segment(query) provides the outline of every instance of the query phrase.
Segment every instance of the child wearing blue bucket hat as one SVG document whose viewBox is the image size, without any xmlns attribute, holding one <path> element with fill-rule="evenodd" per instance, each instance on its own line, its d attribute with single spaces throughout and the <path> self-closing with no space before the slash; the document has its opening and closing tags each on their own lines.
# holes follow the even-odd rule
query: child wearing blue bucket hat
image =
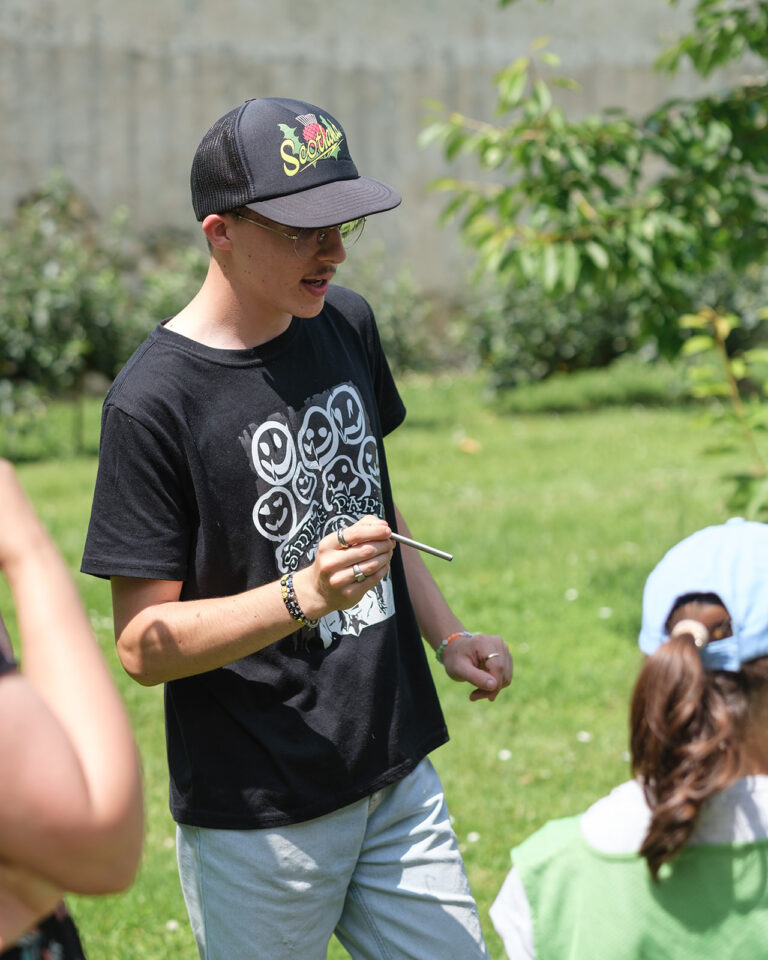
<svg viewBox="0 0 768 960">
<path fill-rule="evenodd" d="M 513 867 L 491 909 L 491 917 L 510 958 L 617 960 L 627 958 L 754 958 L 768 955 L 768 524 L 737 519 L 698 531 L 670 549 L 646 580 L 639 645 L 647 657 L 636 682 L 629 715 L 633 780 L 619 786 L 579 816 L 549 822 L 512 852 Z"/>
</svg>

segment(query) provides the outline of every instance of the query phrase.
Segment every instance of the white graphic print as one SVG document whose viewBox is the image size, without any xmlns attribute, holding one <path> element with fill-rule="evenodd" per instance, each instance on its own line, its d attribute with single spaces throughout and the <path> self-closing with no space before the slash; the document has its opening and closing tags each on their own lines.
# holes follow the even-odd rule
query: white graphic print
<svg viewBox="0 0 768 960">
<path fill-rule="evenodd" d="M 369 514 L 383 515 L 378 450 L 363 403 L 354 384 L 343 384 L 310 399 L 300 412 L 277 413 L 266 421 L 243 432 L 241 441 L 256 477 L 258 496 L 251 514 L 258 534 L 275 543 L 275 554 L 281 572 L 295 571 L 313 561 L 320 538 Z M 394 601 L 390 576 L 370 590 L 354 608 L 328 614 L 317 627 L 325 648 L 342 636 L 359 636 L 366 626 L 394 616 Z"/>
</svg>

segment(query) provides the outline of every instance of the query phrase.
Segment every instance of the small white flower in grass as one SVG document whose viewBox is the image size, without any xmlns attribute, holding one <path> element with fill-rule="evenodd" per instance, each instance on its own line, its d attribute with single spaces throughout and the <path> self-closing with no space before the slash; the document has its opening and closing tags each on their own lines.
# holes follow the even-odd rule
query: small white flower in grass
<svg viewBox="0 0 768 960">
<path fill-rule="evenodd" d="M 631 761 L 631 757 L 629 751 L 624 751 L 622 755 L 622 760 L 625 762 L 629 762 Z"/>
<path fill-rule="evenodd" d="M 598 609 L 598 617 L 601 619 L 608 619 L 612 617 L 613 611 L 611 607 L 604 606 Z"/>
<path fill-rule="evenodd" d="M 165 926 L 167 930 L 173 932 L 179 930 L 180 926 L 179 922 L 174 919 L 170 919 L 172 920 L 167 921 Z"/>
<path fill-rule="evenodd" d="M 574 601 L 578 599 L 579 593 L 576 588 L 569 588 L 565 593 L 565 599 L 570 602 Z"/>
<path fill-rule="evenodd" d="M 582 743 L 588 743 L 592 741 L 593 737 L 591 733 L 584 730 L 582 730 L 577 733 L 577 740 Z"/>
<path fill-rule="evenodd" d="M 512 755 L 511 751 L 508 749 L 502 749 L 498 751 L 497 757 L 501 761 L 507 761 L 511 759 Z"/>
<path fill-rule="evenodd" d="M 166 837 L 163 842 L 163 846 L 167 849 L 171 849 L 175 847 L 175 839 L 172 837 Z"/>
<path fill-rule="evenodd" d="M 471 831 L 467 836 L 467 843 L 477 843 L 480 839 L 480 834 L 475 831 Z"/>
</svg>

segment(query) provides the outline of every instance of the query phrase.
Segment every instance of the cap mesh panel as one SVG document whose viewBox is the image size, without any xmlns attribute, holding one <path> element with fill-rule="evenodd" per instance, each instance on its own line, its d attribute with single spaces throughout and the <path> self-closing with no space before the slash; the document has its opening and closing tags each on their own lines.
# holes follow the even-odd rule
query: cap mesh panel
<svg viewBox="0 0 768 960">
<path fill-rule="evenodd" d="M 252 188 L 248 172 L 241 160 L 236 144 L 235 129 L 240 106 L 224 116 L 213 125 L 200 144 L 194 158 L 191 173 L 192 202 L 198 220 L 202 220 L 208 214 L 230 210 L 243 205 L 252 199 Z"/>
</svg>

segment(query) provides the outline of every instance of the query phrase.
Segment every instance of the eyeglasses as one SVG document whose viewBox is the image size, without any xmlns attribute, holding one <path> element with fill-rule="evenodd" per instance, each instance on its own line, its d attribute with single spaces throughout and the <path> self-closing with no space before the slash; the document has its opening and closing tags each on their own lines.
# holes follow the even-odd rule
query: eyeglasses
<svg viewBox="0 0 768 960">
<path fill-rule="evenodd" d="M 352 246 L 361 237 L 365 223 L 365 217 L 337 225 L 318 228 L 296 228 L 296 233 L 288 233 L 240 214 L 234 213 L 235 217 L 260 227 L 292 241 L 296 255 L 304 259 L 312 259 L 328 244 L 333 230 L 338 230 L 342 241 L 345 246 Z"/>
</svg>

